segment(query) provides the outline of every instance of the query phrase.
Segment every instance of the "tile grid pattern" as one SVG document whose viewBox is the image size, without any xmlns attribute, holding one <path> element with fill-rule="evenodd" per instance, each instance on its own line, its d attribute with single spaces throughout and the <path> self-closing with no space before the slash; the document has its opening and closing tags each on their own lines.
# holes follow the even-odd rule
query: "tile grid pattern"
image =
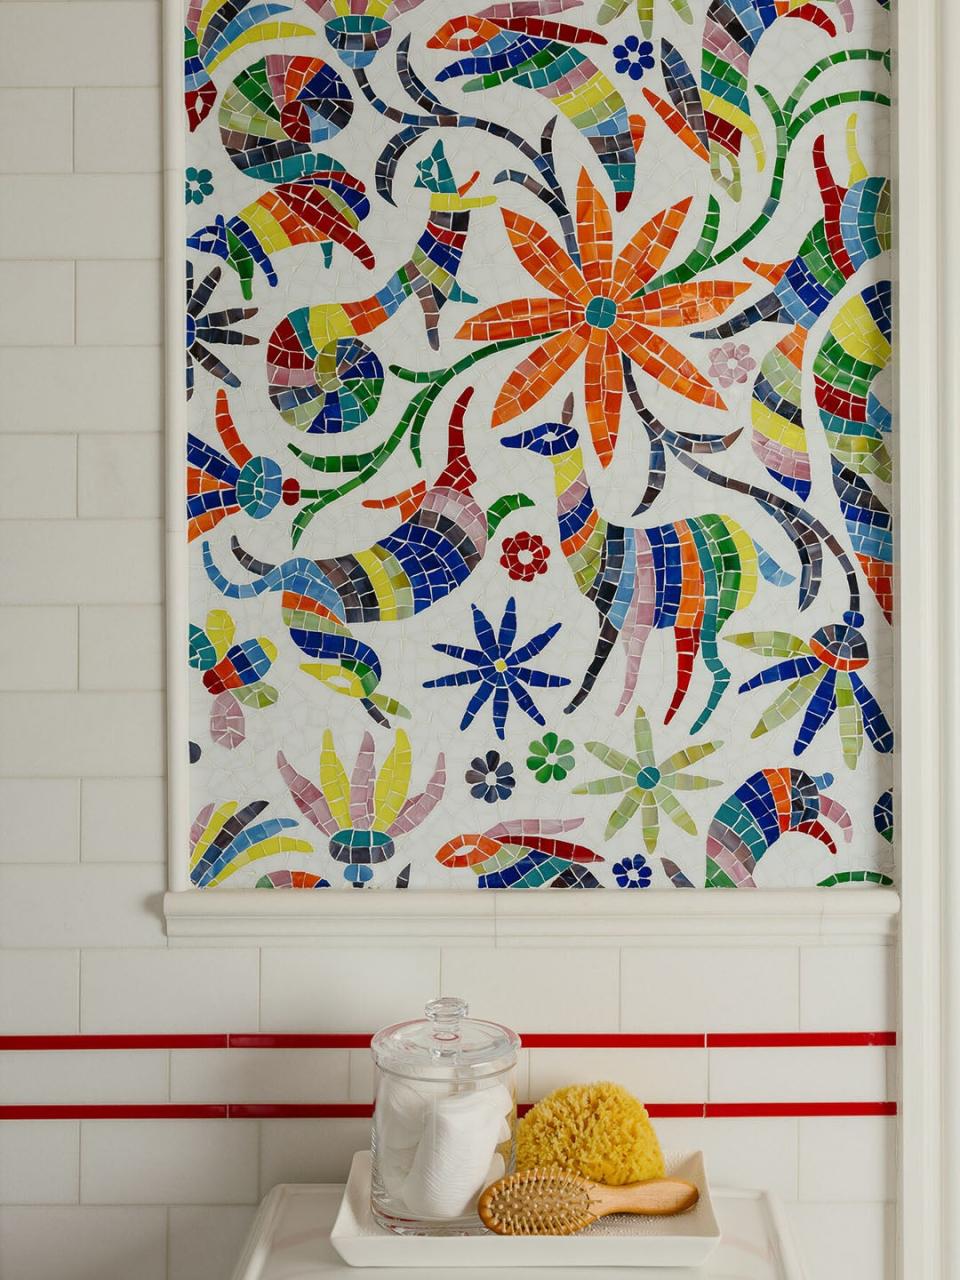
<svg viewBox="0 0 960 1280">
<path fill-rule="evenodd" d="M 160 639 L 160 355 L 158 341 L 159 167 L 159 6 L 155 0 L 0 0 L 0 109 L 11 124 L 0 139 L 0 294 L 16 304 L 0 308 L 0 465 L 6 480 L 0 518 L 0 901 L 0 1030 L 19 1035 L 275 1032 L 337 1027 L 356 1034 L 419 1004 L 440 986 L 440 953 L 332 955 L 273 948 L 259 952 L 166 950 L 156 904 L 164 883 Z M 364 1119 L 19 1121 L 0 1124 L 0 1269 L 8 1280 L 216 1279 L 227 1276 L 260 1195 L 279 1180 L 338 1180 L 349 1154 L 367 1139 Z M 886 954 L 869 947 L 730 952 L 623 952 L 623 1012 L 616 950 L 594 957 L 608 981 L 600 1004 L 577 986 L 567 998 L 556 982 L 558 952 L 525 953 L 525 963 L 541 972 L 540 1009 L 508 1008 L 511 957 L 459 951 L 443 955 L 443 980 L 530 1031 L 656 1028 L 681 1034 L 708 1025 L 734 1032 L 890 1026 Z M 811 1253 L 822 1279 L 881 1276 L 894 1128 L 890 1118 L 661 1119 L 667 1145 L 706 1145 L 716 1177 L 770 1185 L 791 1202 L 802 1242 L 812 1250 L 846 1238 L 855 1257 Z M 142 1088 L 143 1053 L 120 1057 L 111 1097 Z M 665 965 L 684 994 L 665 1021 L 651 973 Z M 364 1003 L 362 1028 L 355 1024 L 351 977 L 367 991 L 371 970 L 392 980 Z M 363 1063 L 351 1052 L 346 1070 L 350 1092 L 366 1088 Z M 155 1081 L 174 1079 L 169 1060 L 156 1068 Z M 157 1153 L 148 1169 L 138 1157 L 147 1148 Z"/>
</svg>

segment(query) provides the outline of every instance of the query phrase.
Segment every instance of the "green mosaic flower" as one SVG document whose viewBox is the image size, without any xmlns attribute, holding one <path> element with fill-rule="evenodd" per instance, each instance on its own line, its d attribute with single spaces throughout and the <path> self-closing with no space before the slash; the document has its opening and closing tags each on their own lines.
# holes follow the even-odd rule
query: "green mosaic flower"
<svg viewBox="0 0 960 1280">
<path fill-rule="evenodd" d="M 530 753 L 526 761 L 526 765 L 540 783 L 563 780 L 575 766 L 575 760 L 573 754 L 574 744 L 568 739 L 561 739 L 554 732 L 550 731 L 543 735 L 542 741 L 531 741 L 528 748 Z"/>
<path fill-rule="evenodd" d="M 635 755 L 630 757 L 600 742 L 586 742 L 586 750 L 616 771 L 614 775 L 581 784 L 574 788 L 574 794 L 606 795 L 624 793 L 610 817 L 605 832 L 606 840 L 623 828 L 639 809 L 643 839 L 648 852 L 653 853 L 658 843 L 661 812 L 682 830 L 692 835 L 697 835 L 694 821 L 674 793 L 679 790 L 696 790 L 720 785 L 720 781 L 685 773 L 685 768 L 714 753 L 723 744 L 718 741 L 692 745 L 676 752 L 658 764 L 655 759 L 650 725 L 642 708 L 638 706 L 634 722 Z"/>
</svg>

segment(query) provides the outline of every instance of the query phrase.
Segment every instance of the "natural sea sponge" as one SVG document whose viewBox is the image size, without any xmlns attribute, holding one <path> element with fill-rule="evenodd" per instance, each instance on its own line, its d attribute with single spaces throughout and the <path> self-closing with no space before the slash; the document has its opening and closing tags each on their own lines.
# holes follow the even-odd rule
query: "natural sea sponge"
<svg viewBox="0 0 960 1280">
<path fill-rule="evenodd" d="M 517 1170 L 548 1166 L 560 1167 L 601 1183 L 617 1185 L 664 1176 L 665 1169 L 660 1145 L 644 1106 L 621 1086 L 608 1082 L 574 1085 L 557 1089 L 535 1105 L 519 1123 L 517 1133 Z"/>
</svg>

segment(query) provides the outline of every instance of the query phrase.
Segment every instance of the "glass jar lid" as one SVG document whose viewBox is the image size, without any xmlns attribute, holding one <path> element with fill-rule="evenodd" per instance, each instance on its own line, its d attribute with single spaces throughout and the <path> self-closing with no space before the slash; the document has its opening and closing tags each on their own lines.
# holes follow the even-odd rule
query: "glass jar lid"
<svg viewBox="0 0 960 1280">
<path fill-rule="evenodd" d="M 460 998 L 442 997 L 426 1003 L 426 1018 L 404 1022 L 381 1029 L 372 1037 L 371 1048 L 377 1066 L 382 1070 L 423 1079 L 477 1078 L 498 1073 L 515 1065 L 521 1039 L 515 1032 L 499 1024 L 467 1018 L 468 1004 Z"/>
</svg>

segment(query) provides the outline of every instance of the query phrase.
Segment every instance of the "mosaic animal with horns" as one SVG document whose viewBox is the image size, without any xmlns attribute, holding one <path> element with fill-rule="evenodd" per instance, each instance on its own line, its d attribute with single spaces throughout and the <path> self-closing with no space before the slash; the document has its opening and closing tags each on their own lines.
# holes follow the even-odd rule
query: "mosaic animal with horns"
<svg viewBox="0 0 960 1280">
<path fill-rule="evenodd" d="M 422 306 L 429 345 L 435 350 L 439 349 L 438 315 L 447 301 L 475 304 L 477 299 L 463 291 L 456 281 L 468 232 L 471 209 L 495 204 L 495 196 L 467 196 L 479 173 L 458 187 L 454 179 L 441 142 L 437 142 L 429 156 L 417 164 L 418 177 L 414 185 L 431 193 L 427 225 L 410 258 L 373 295 L 356 301 L 324 303 L 292 311 L 279 323 L 269 338 L 267 356 L 270 399 L 288 423 L 307 432 L 324 414 L 330 382 L 324 371 L 335 361 L 338 345 L 348 344 L 380 327 L 410 296 L 416 296 Z"/>
<path fill-rule="evenodd" d="M 485 513 L 471 493 L 476 476 L 465 452 L 464 415 L 474 389 L 468 386 L 458 399 L 450 417 L 447 466 L 429 489 L 423 481 L 395 497 L 364 502 L 370 508 L 398 507 L 404 522 L 366 550 L 319 560 L 296 556 L 278 565 L 262 563 L 242 549 L 235 537 L 231 543 L 236 559 L 255 579 L 244 584 L 232 583 L 215 564 L 209 542 L 203 543 L 203 562 L 210 581 L 228 598 L 248 599 L 269 591 L 281 593 L 283 619 L 295 644 L 312 660 L 300 668 L 334 691 L 356 698 L 377 723 L 388 724 L 387 715 L 410 715 L 399 702 L 377 691 L 383 669 L 375 649 L 352 634 L 353 625 L 404 620 L 422 612 L 460 586 L 480 564 L 490 537 L 508 512 L 533 504 L 524 494 L 501 496 Z"/>
<path fill-rule="evenodd" d="M 751 775 L 719 807 L 708 829 L 705 888 L 756 888 L 753 876 L 757 863 L 784 834 L 799 833 L 816 839 L 835 855 L 838 847 L 824 824 L 826 820 L 837 825 L 848 844 L 853 836 L 852 820 L 845 807 L 823 792 L 834 781 L 830 773 L 815 777 L 799 768 L 763 769 Z M 662 864 L 673 885 L 682 888 L 694 887 L 674 861 L 664 858 Z"/>
<path fill-rule="evenodd" d="M 643 138 L 644 119 L 628 114 L 623 98 L 605 74 L 576 44 L 607 45 L 606 37 L 593 30 L 548 20 L 549 16 L 580 5 L 581 0 L 507 0 L 473 14 L 452 18 L 436 31 L 426 46 L 468 54 L 437 73 L 437 82 L 470 75 L 463 88 L 466 93 L 507 83 L 539 91 L 574 125 L 592 147 L 614 187 L 617 210 L 626 209 L 634 189 L 637 151 Z"/>
<path fill-rule="evenodd" d="M 719 654 L 718 638 L 725 621 L 752 601 L 760 576 L 780 587 L 794 580 L 730 516 L 707 514 L 647 528 L 622 527 L 605 519 L 596 508 L 586 476 L 578 432 L 571 425 L 573 396 L 566 399 L 560 423 L 544 423 L 502 440 L 506 447 L 527 449 L 549 458 L 553 466 L 561 547 L 580 591 L 599 611 L 600 628 L 595 651 L 579 689 L 565 711 L 573 712 L 588 696 L 619 637 L 626 651 L 626 673 L 617 715 L 626 710 L 634 693 L 645 646 L 651 630 L 673 629 L 676 643 L 678 681 L 664 721 L 668 724 L 684 701 L 698 652 L 713 678 L 710 694 L 691 731 L 696 732 L 709 720 L 731 677 Z"/>
<path fill-rule="evenodd" d="M 813 157 L 824 213 L 809 231 L 794 259 L 773 265 L 744 259 L 747 266 L 772 283 L 772 291 L 737 315 L 693 336 L 713 339 L 730 337 L 759 322 L 775 322 L 791 327 L 761 361 L 752 392 L 753 450 L 771 476 L 805 502 L 811 487 L 811 469 L 802 414 L 802 367 L 808 333 L 860 268 L 891 247 L 890 181 L 869 175 L 857 153 L 854 115 L 848 123 L 849 188 L 838 184 L 827 165 L 823 135 L 814 144 Z M 888 619 L 892 610 L 892 529 L 889 511 L 870 489 L 866 476 L 889 480 L 889 457 L 882 441 L 890 426 L 890 413 L 872 393 L 873 382 L 889 363 L 892 307 L 888 282 L 870 286 L 844 304 L 821 343 L 814 365 L 816 398 L 831 455 L 834 485 L 860 565 Z"/>
<path fill-rule="evenodd" d="M 699 158 L 709 163 L 714 180 L 737 202 L 742 194 L 740 154 L 745 136 L 750 141 L 759 171 L 766 167 L 765 141 L 751 115 L 748 91 L 750 61 L 762 37 L 779 18 L 795 18 L 809 22 L 834 37 L 838 29 L 829 14 L 811 0 L 711 0 L 704 23 L 699 84 L 681 53 L 667 40 L 661 41 L 661 64 L 669 102 L 647 89 L 643 91 L 648 102 L 676 136 Z M 852 0 L 833 0 L 848 32 L 853 22 Z"/>
</svg>

